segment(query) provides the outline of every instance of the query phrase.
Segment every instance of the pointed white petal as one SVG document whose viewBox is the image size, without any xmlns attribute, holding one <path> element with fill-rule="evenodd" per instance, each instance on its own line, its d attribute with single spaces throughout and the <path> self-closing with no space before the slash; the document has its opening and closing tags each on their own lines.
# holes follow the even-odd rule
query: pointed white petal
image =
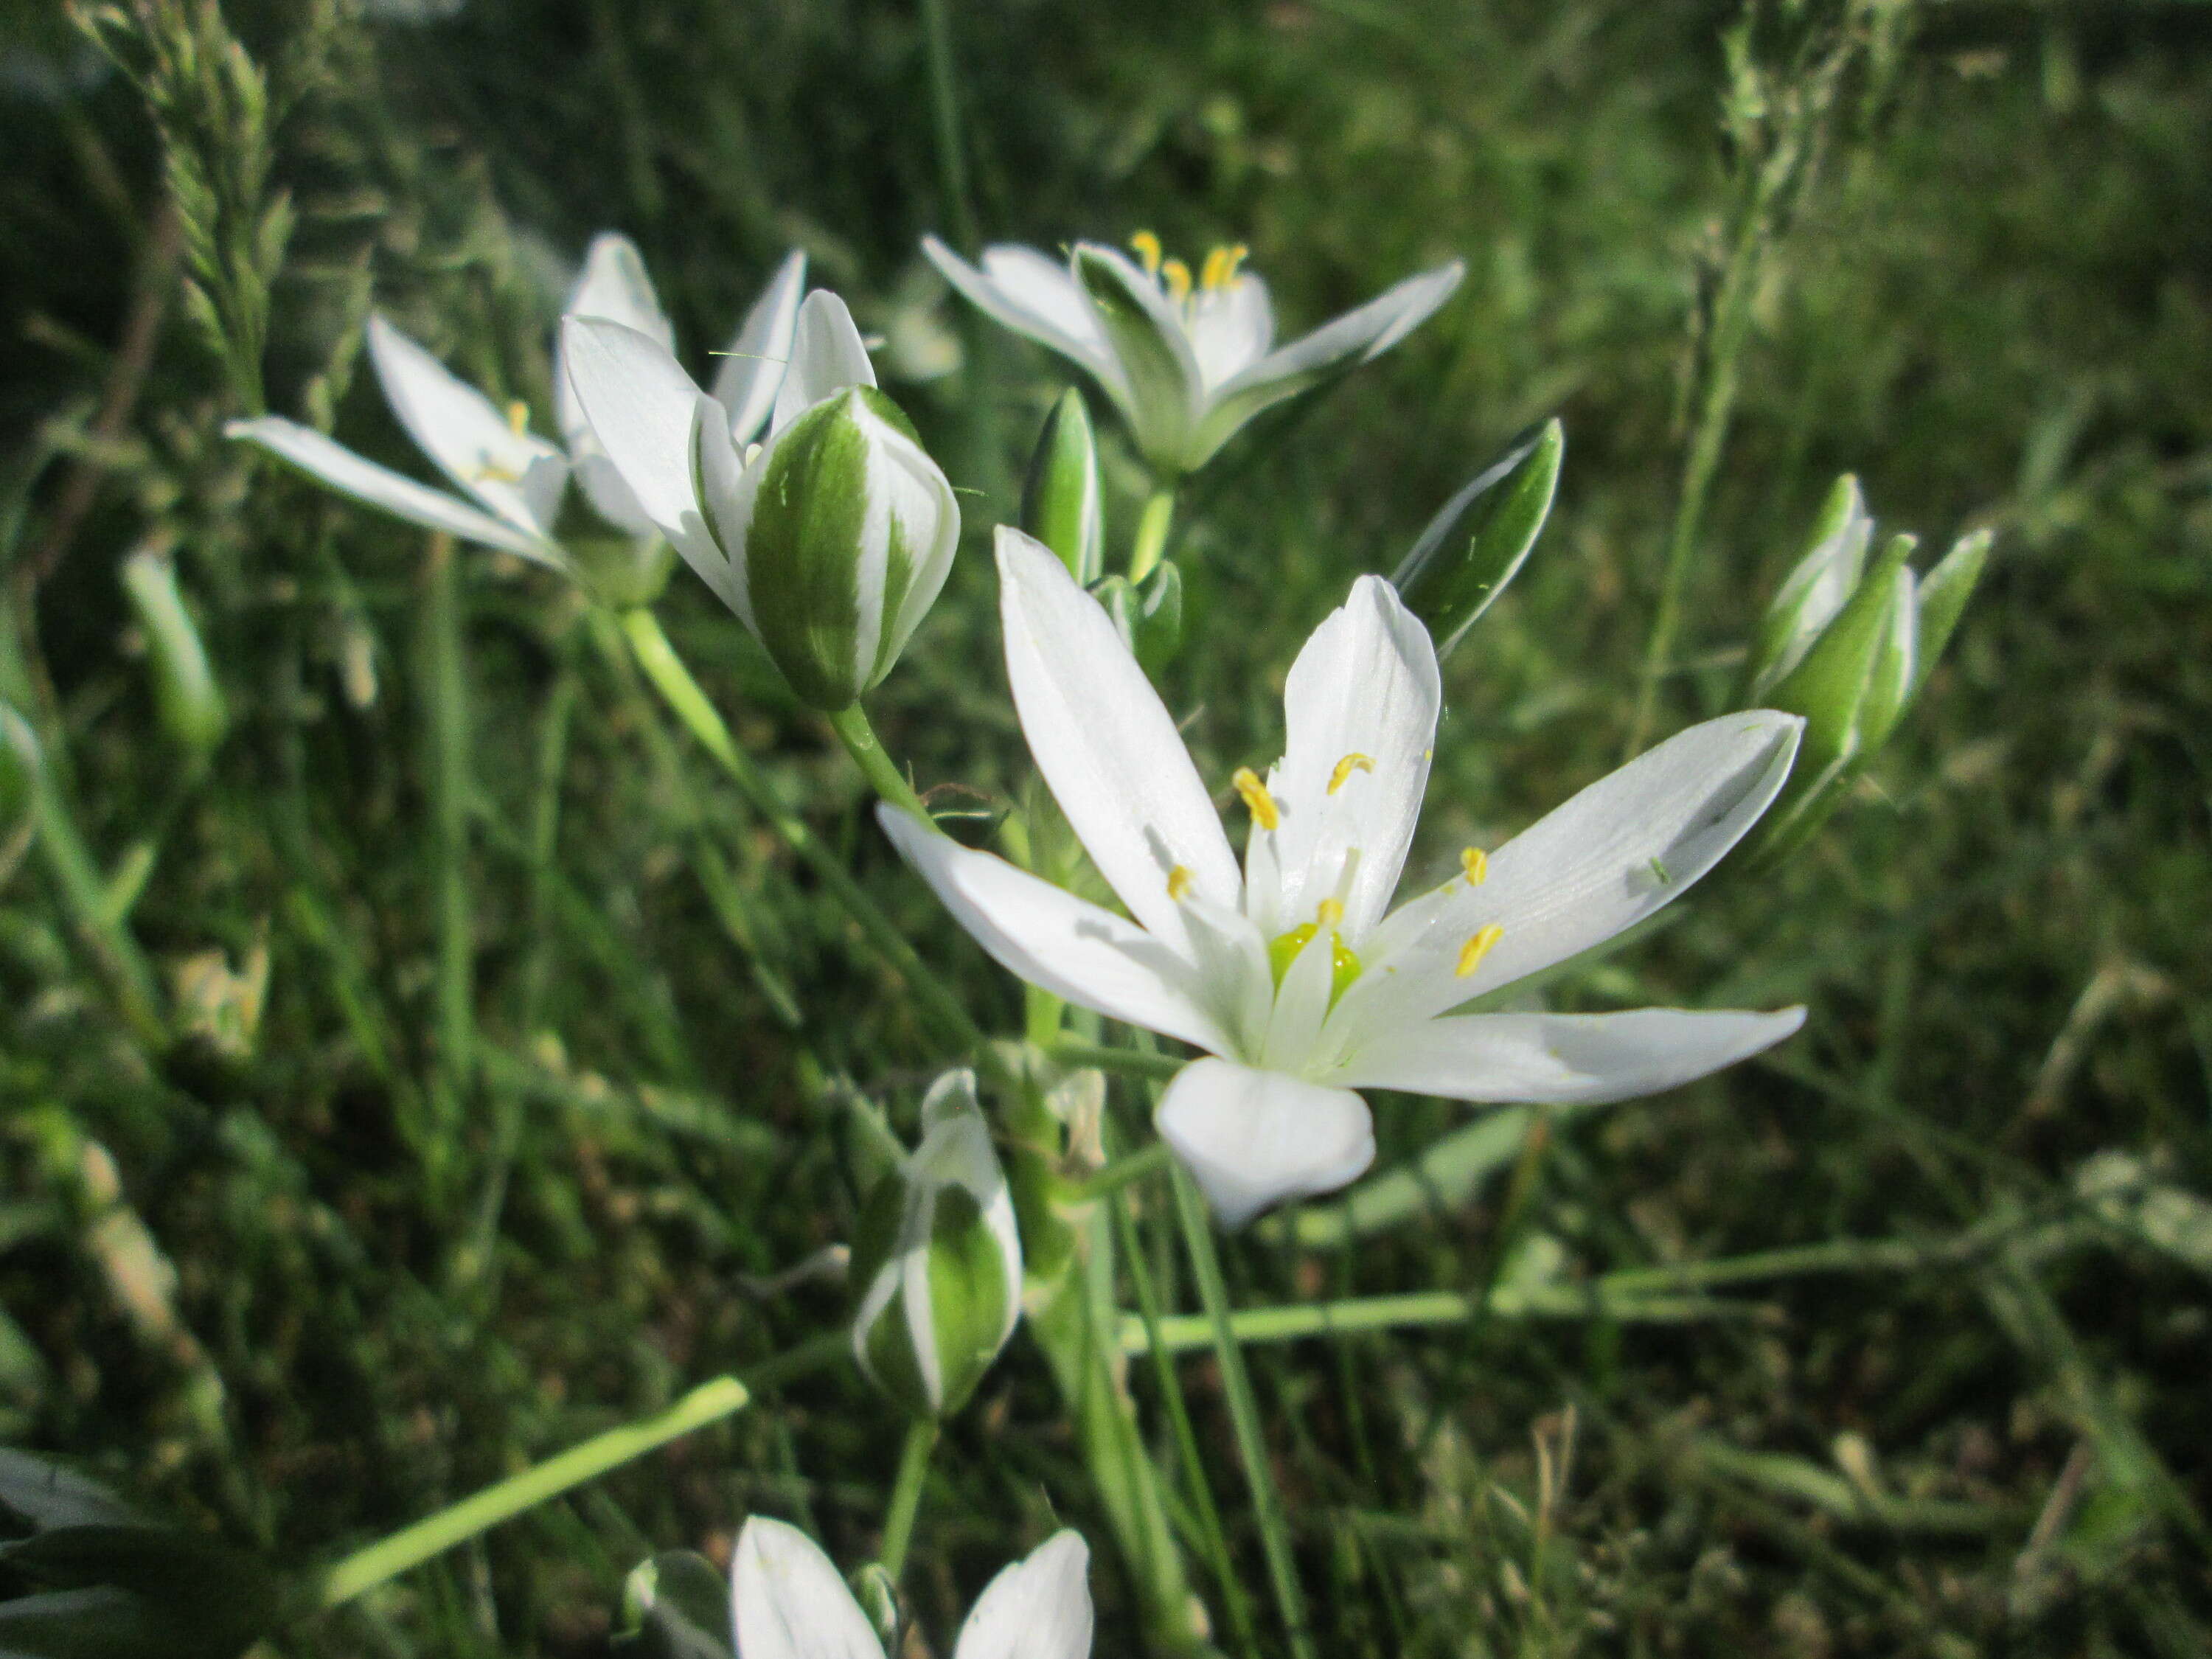
<svg viewBox="0 0 2212 1659">
<path fill-rule="evenodd" d="M 1429 635 L 1385 580 L 1370 575 L 1357 581 L 1346 604 L 1327 618 L 1302 650 L 1285 684 L 1286 754 L 1268 780 L 1282 815 L 1277 831 L 1251 830 L 1246 907 L 1267 937 L 1316 920 L 1316 906 L 1332 898 L 1344 905 L 1341 930 L 1358 951 L 1389 903 L 1412 840 L 1425 788 L 1441 696 L 1437 664 Z"/>
<path fill-rule="evenodd" d="M 1135 918 L 1171 949 L 1189 958 L 1184 918 L 1168 886 L 1177 866 L 1190 872 L 1190 892 L 1210 902 L 1233 907 L 1241 888 L 1237 866 L 1218 817 L 1171 718 L 1100 605 L 1080 588 L 1054 554 L 1018 530 L 1000 526 L 997 533 L 1003 627 L 1010 684 L 1026 739 L 1042 774 L 1097 866 Z"/>
<path fill-rule="evenodd" d="M 985 250 L 982 269 L 978 270 L 933 235 L 924 237 L 924 253 L 957 291 L 1000 324 L 1059 352 L 1093 374 L 1115 401 L 1127 407 L 1127 392 L 1088 298 L 1064 268 L 1030 248 L 1002 244 Z"/>
<path fill-rule="evenodd" d="M 527 532 L 549 535 L 567 475 L 567 460 L 554 445 L 513 429 L 504 415 L 477 391 L 456 379 L 435 357 L 377 313 L 369 319 L 367 338 L 372 362 L 388 403 L 411 438 L 453 483 L 495 514 Z"/>
<path fill-rule="evenodd" d="M 829 290 L 817 289 L 800 306 L 794 327 L 788 367 L 776 393 L 771 429 L 780 431 L 810 407 L 853 386 L 874 386 L 878 383 L 864 343 L 843 301 Z"/>
<path fill-rule="evenodd" d="M 1463 1101 L 1492 1103 L 1600 1103 L 1657 1093 L 1736 1063 L 1793 1035 L 1803 1024 L 1804 1009 L 1795 1007 L 1771 1013 L 1649 1009 L 1601 1015 L 1480 1014 L 1437 1019 L 1395 1032 L 1351 1057 L 1336 1077 L 1352 1086 L 1392 1088 Z"/>
<path fill-rule="evenodd" d="M 1237 1227 L 1273 1204 L 1289 1198 L 1328 1192 L 1347 1184 L 1367 1168 L 1375 1155 L 1371 1115 L 1358 1094 L 1215 1059 L 1203 1059 L 1185 1066 L 1170 1083 L 1155 1113 L 1156 1129 L 1199 1182 L 1224 1226 Z"/>
<path fill-rule="evenodd" d="M 1088 1549 L 1079 1534 L 1063 1529 L 1024 1560 L 1004 1568 L 983 1591 L 961 1630 L 952 1659 L 1089 1659 L 1093 1633 L 1093 1607 L 1087 1583 Z"/>
<path fill-rule="evenodd" d="M 726 409 L 732 441 L 742 446 L 751 440 L 771 414 L 789 362 L 805 278 L 807 255 L 796 248 L 789 252 L 731 341 L 714 378 L 712 394 Z"/>
<path fill-rule="evenodd" d="M 635 330 L 673 351 L 673 329 L 660 307 L 639 252 L 629 237 L 604 232 L 591 243 L 580 272 L 563 304 L 563 314 L 602 318 Z M 615 466 L 605 458 L 570 384 L 562 349 L 556 337 L 553 373 L 556 420 L 579 484 L 599 516 L 633 535 L 650 534 L 653 525 Z"/>
<path fill-rule="evenodd" d="M 1321 1034 L 1332 1000 L 1334 976 L 1335 937 L 1330 930 L 1317 928 L 1285 969 L 1274 1002 L 1260 1063 L 1269 1070 L 1302 1073 Z"/>
<path fill-rule="evenodd" d="M 862 618 L 859 633 L 872 686 L 888 672 L 944 587 L 957 548 L 960 531 L 959 501 L 942 471 L 917 443 L 871 410 L 862 410 L 856 418 L 872 436 L 868 523 L 861 536 L 873 556 L 889 557 L 894 539 L 886 532 L 892 523 L 899 527 L 896 544 L 910 563 L 896 608 L 887 616 L 881 611 L 887 583 L 864 573 L 860 591 Z"/>
<path fill-rule="evenodd" d="M 1456 262 L 1405 280 L 1376 298 L 1255 362 L 1212 391 L 1207 409 L 1194 436 L 1193 447 L 1200 461 L 1209 457 L 1240 428 L 1263 410 L 1389 349 L 1444 303 L 1464 276 L 1464 264 Z"/>
<path fill-rule="evenodd" d="M 276 416 L 233 421 L 225 427 L 226 436 L 253 443 L 345 495 L 428 529 L 447 532 L 463 540 L 508 551 L 566 572 L 568 563 L 556 544 L 495 518 L 461 501 L 368 460 L 313 429 Z"/>
<path fill-rule="evenodd" d="M 1203 380 L 1178 306 L 1168 299 L 1157 283 L 1117 249 L 1085 241 L 1074 248 L 1071 268 L 1097 317 L 1109 350 L 1117 364 L 1127 393 L 1121 400 L 1140 447 L 1156 467 L 1186 471 L 1194 465 L 1188 453 L 1193 433 L 1204 408 Z"/>
<path fill-rule="evenodd" d="M 1426 1018 L 1601 943 L 1674 900 L 1716 865 L 1771 802 L 1787 775 L 1803 724 L 1795 716 L 1762 710 L 1729 715 L 1689 728 L 1587 788 L 1489 857 L 1487 880 L 1477 886 L 1460 878 L 1393 913 L 1372 937 L 1362 978 L 1348 990 L 1332 1018 L 1361 1031 Z M 1456 972 L 1466 941 L 1492 923 L 1504 931 L 1471 973 Z"/>
<path fill-rule="evenodd" d="M 1274 324 L 1268 289 L 1258 276 L 1248 275 L 1238 276 L 1231 285 L 1194 295 L 1187 329 L 1204 386 L 1209 392 L 1227 383 L 1266 355 L 1273 339 Z"/>
<path fill-rule="evenodd" d="M 881 1644 L 831 1561 L 803 1532 L 782 1522 L 756 1516 L 746 1522 L 738 1541 L 732 1569 L 732 1622 L 738 1659 L 884 1659 Z"/>
<path fill-rule="evenodd" d="M 595 437 L 646 514 L 715 592 L 726 594 L 730 583 L 728 561 L 707 529 L 694 480 L 694 434 L 704 396 L 661 343 L 620 324 L 599 319 L 568 318 L 562 325 L 561 343 L 568 379 Z"/>
<path fill-rule="evenodd" d="M 1076 897 L 990 854 L 967 849 L 885 804 L 877 813 L 884 830 L 961 925 L 994 960 L 1017 976 L 1087 1009 L 1217 1052 L 1231 1048 L 1231 1038 L 1206 1007 L 1194 970 L 1157 939 L 1114 914 Z"/>
</svg>

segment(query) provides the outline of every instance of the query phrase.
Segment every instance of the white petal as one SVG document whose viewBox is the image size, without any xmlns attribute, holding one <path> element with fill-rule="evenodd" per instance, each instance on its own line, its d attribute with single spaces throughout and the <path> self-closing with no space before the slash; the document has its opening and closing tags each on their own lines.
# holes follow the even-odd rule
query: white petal
<svg viewBox="0 0 2212 1659">
<path fill-rule="evenodd" d="M 563 304 L 563 314 L 595 317 L 617 322 L 646 335 L 673 351 L 673 328 L 660 307 L 639 252 L 629 237 L 604 232 L 591 243 L 580 272 Z M 610 523 L 634 535 L 650 534 L 653 525 L 616 468 L 606 459 L 570 384 L 561 347 L 556 338 L 553 374 L 556 419 L 577 479 L 595 511 Z"/>
<path fill-rule="evenodd" d="M 1088 1549 L 1079 1534 L 1063 1529 L 1024 1560 L 1004 1568 L 986 1588 L 961 1629 L 953 1659 L 1089 1659 L 1093 1633 L 1093 1607 L 1087 1583 Z"/>
<path fill-rule="evenodd" d="M 782 1522 L 755 1516 L 741 1529 L 732 1564 L 732 1624 L 738 1659 L 884 1659 L 880 1642 L 830 1559 L 803 1532 Z"/>
<path fill-rule="evenodd" d="M 252 442 L 349 496 L 429 529 L 445 532 L 462 539 L 514 553 L 566 572 L 568 563 L 556 544 L 493 517 L 461 501 L 370 461 L 312 428 L 276 416 L 230 422 L 224 429 L 227 436 Z"/>
<path fill-rule="evenodd" d="M 1107 348 L 1117 365 L 1124 390 L 1117 394 L 1139 446 L 1156 467 L 1189 470 L 1189 444 L 1204 406 L 1203 381 L 1179 306 L 1167 299 L 1157 282 L 1117 249 L 1085 241 L 1073 249 L 1071 268 L 1097 316 Z"/>
<path fill-rule="evenodd" d="M 1268 291 L 1258 276 L 1245 275 L 1224 287 L 1194 295 L 1187 330 L 1205 387 L 1210 391 L 1226 383 L 1265 356 L 1273 339 L 1274 323 Z"/>
<path fill-rule="evenodd" d="M 1089 300 L 1064 267 L 1029 248 L 1004 244 L 986 249 L 980 271 L 934 236 L 924 237 L 923 252 L 958 292 L 999 323 L 1060 353 L 1097 376 L 1111 397 L 1126 406 L 1127 391 Z"/>
<path fill-rule="evenodd" d="M 1261 1061 L 1267 1069 L 1295 1073 L 1304 1072 L 1305 1063 L 1322 1031 L 1332 999 L 1334 976 L 1335 938 L 1330 930 L 1316 929 L 1285 969 L 1274 1001 Z"/>
<path fill-rule="evenodd" d="M 1802 722 L 1795 716 L 1764 710 L 1726 716 L 1688 729 L 1583 791 L 1488 858 L 1487 880 L 1478 886 L 1461 878 L 1400 908 L 1373 935 L 1362 977 L 1345 994 L 1331 1020 L 1360 1030 L 1425 1018 L 1600 944 L 1671 902 L 1710 870 L 1755 822 L 1780 789 L 1795 755 Z M 1472 973 L 1455 972 L 1462 947 L 1472 936 L 1493 922 L 1504 932 Z"/>
<path fill-rule="evenodd" d="M 567 463 L 560 450 L 544 441 L 517 432 L 483 394 L 458 380 L 428 352 L 378 314 L 370 317 L 366 336 L 374 370 L 392 410 L 417 445 L 455 484 L 495 514 L 527 532 L 549 535 L 567 475 Z"/>
<path fill-rule="evenodd" d="M 1010 682 L 1024 734 L 1040 771 L 1094 862 L 1136 920 L 1188 960 L 1185 921 L 1168 884 L 1177 866 L 1190 872 L 1191 891 L 1209 902 L 1235 906 L 1242 884 L 1221 823 L 1171 718 L 1101 605 L 1080 588 L 1055 555 L 1019 531 L 1000 526 L 997 533 L 1003 628 Z"/>
<path fill-rule="evenodd" d="M 1247 909 L 1268 938 L 1316 919 L 1316 906 L 1332 897 L 1344 905 L 1341 930 L 1355 951 L 1381 918 L 1396 885 L 1423 802 L 1441 696 L 1439 672 L 1429 635 L 1384 580 L 1369 575 L 1356 582 L 1349 599 L 1314 632 L 1292 667 L 1285 687 L 1286 754 L 1267 781 L 1281 811 L 1281 827 L 1272 832 L 1253 827 L 1248 849 Z"/>
<path fill-rule="evenodd" d="M 960 924 L 995 961 L 1016 975 L 1080 1006 L 1218 1053 L 1231 1048 L 1229 1036 L 1206 1007 L 1195 974 L 1162 943 L 1125 920 L 1051 885 L 991 854 L 968 849 L 885 804 L 877 813 L 885 832 Z"/>
<path fill-rule="evenodd" d="M 806 254 L 795 249 L 789 252 L 729 343 L 714 382 L 713 395 L 726 409 L 732 440 L 741 445 L 750 441 L 769 416 L 789 362 L 806 272 Z"/>
<path fill-rule="evenodd" d="M 1464 1101 L 1493 1103 L 1599 1103 L 1657 1093 L 1747 1059 L 1795 1033 L 1803 1023 L 1804 1009 L 1798 1006 L 1772 1013 L 1651 1009 L 1600 1015 L 1480 1014 L 1437 1019 L 1396 1032 L 1351 1057 L 1337 1077 L 1352 1086 L 1393 1088 Z"/>
<path fill-rule="evenodd" d="M 843 301 L 828 290 L 817 289 L 808 295 L 798 312 L 787 370 L 775 397 L 771 429 L 780 431 L 810 407 L 853 386 L 875 386 L 877 382 L 865 345 Z"/>
<path fill-rule="evenodd" d="M 861 538 L 872 557 L 889 558 L 890 523 L 899 526 L 899 540 L 912 565 L 894 615 L 881 615 L 885 583 L 864 574 L 860 586 L 861 619 L 858 635 L 871 685 L 895 662 L 944 587 L 958 545 L 960 526 L 959 501 L 942 471 L 920 445 L 864 406 L 855 417 L 871 435 L 868 523 Z"/>
<path fill-rule="evenodd" d="M 561 343 L 570 384 L 597 440 L 646 514 L 715 592 L 726 594 L 730 581 L 727 560 L 707 529 L 693 477 L 694 434 L 704 397 L 665 347 L 647 336 L 605 319 L 568 318 L 562 324 Z"/>
<path fill-rule="evenodd" d="M 1170 1083 L 1154 1115 L 1157 1130 L 1196 1178 L 1224 1225 L 1236 1227 L 1283 1199 L 1330 1192 L 1352 1182 L 1370 1164 L 1375 1151 L 1370 1113 L 1358 1094 L 1212 1058 L 1188 1064 Z"/>
</svg>

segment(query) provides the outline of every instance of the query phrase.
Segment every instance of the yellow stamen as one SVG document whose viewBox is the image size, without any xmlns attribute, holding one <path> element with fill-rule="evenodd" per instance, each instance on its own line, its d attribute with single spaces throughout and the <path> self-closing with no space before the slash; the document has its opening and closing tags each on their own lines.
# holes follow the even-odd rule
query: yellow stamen
<svg viewBox="0 0 2212 1659">
<path fill-rule="evenodd" d="M 1180 303 L 1188 297 L 1192 288 L 1192 276 L 1188 266 L 1180 259 L 1170 258 L 1164 260 L 1159 270 L 1165 281 L 1167 295 L 1173 301 Z"/>
<path fill-rule="evenodd" d="M 1157 278 L 1162 262 L 1162 246 L 1158 235 L 1148 230 L 1141 230 L 1130 237 L 1130 246 L 1135 252 L 1146 275 Z"/>
<path fill-rule="evenodd" d="M 1345 907 L 1341 902 L 1333 897 L 1321 901 L 1316 910 L 1316 923 L 1319 927 L 1334 928 L 1340 923 L 1345 913 Z"/>
<path fill-rule="evenodd" d="M 1504 930 L 1501 926 L 1494 923 L 1486 926 L 1468 939 L 1461 950 L 1455 971 L 1456 977 L 1464 978 L 1474 973 L 1484 958 L 1502 938 Z"/>
<path fill-rule="evenodd" d="M 1177 864 L 1169 872 L 1166 885 L 1168 894 L 1171 900 L 1180 902 L 1189 891 L 1194 880 L 1194 872 L 1188 867 Z"/>
<path fill-rule="evenodd" d="M 1255 771 L 1250 767 L 1242 767 L 1232 775 L 1231 783 L 1244 803 L 1255 823 L 1262 830 L 1273 832 L 1281 825 L 1279 807 Z"/>
<path fill-rule="evenodd" d="M 507 469 L 486 461 L 478 466 L 472 475 L 472 481 L 478 483 L 489 482 L 507 484 L 520 484 L 522 481 L 520 476 Z"/>
<path fill-rule="evenodd" d="M 509 402 L 506 411 L 510 429 L 518 439 L 527 435 L 529 412 L 527 404 L 520 398 Z"/>
<path fill-rule="evenodd" d="M 1200 287 L 1206 291 L 1215 291 L 1228 288 L 1236 281 L 1238 268 L 1249 251 L 1243 244 L 1232 246 L 1217 246 L 1208 254 L 1201 270 Z"/>
<path fill-rule="evenodd" d="M 1481 848 L 1468 847 L 1462 850 L 1462 863 L 1468 880 L 1471 885 L 1481 885 L 1487 878 L 1487 855 Z"/>
<path fill-rule="evenodd" d="M 1372 757 L 1356 752 L 1345 755 L 1334 766 L 1325 793 L 1333 796 L 1346 784 L 1354 769 L 1373 774 L 1376 763 Z"/>
</svg>

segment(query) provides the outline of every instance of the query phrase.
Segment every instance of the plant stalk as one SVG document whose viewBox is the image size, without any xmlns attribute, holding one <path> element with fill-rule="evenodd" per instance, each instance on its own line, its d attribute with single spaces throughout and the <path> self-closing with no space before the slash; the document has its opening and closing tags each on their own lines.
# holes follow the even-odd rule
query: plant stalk
<svg viewBox="0 0 2212 1659">
<path fill-rule="evenodd" d="M 847 708 L 828 715 L 829 722 L 846 750 L 881 799 L 912 816 L 927 827 L 935 830 L 933 818 L 878 738 L 861 705 L 857 701 Z"/>
<path fill-rule="evenodd" d="M 911 1542 L 915 1523 L 931 1458 L 939 1435 L 939 1425 L 934 1419 L 916 1419 L 908 1427 L 886 1517 L 879 1564 L 894 1586 L 901 1577 Z"/>
</svg>

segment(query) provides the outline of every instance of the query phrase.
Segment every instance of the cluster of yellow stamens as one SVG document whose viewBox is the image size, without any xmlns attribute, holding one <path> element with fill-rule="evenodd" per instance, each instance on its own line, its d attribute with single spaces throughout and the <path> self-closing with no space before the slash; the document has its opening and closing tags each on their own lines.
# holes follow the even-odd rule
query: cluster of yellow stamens
<svg viewBox="0 0 2212 1659">
<path fill-rule="evenodd" d="M 1340 791 L 1355 770 L 1373 774 L 1376 763 L 1372 757 L 1356 752 L 1346 754 L 1334 765 L 1325 793 L 1332 796 Z"/>
<path fill-rule="evenodd" d="M 1164 258 L 1161 241 L 1155 234 L 1146 229 L 1133 234 L 1129 242 L 1147 276 L 1163 283 L 1169 299 L 1179 304 L 1188 299 L 1194 288 L 1190 268 L 1181 259 Z M 1232 286 L 1249 249 L 1240 245 L 1214 246 L 1202 264 L 1197 286 L 1204 293 L 1219 292 Z"/>
<path fill-rule="evenodd" d="M 1493 923 L 1486 926 L 1470 937 L 1462 947 L 1455 969 L 1455 977 L 1465 978 L 1474 974 L 1483 960 L 1503 936 L 1504 929 L 1500 925 Z"/>
<path fill-rule="evenodd" d="M 1255 770 L 1248 766 L 1240 768 L 1232 775 L 1231 783 L 1245 805 L 1255 823 L 1262 830 L 1271 832 L 1279 829 L 1281 818 L 1279 807 Z"/>
<path fill-rule="evenodd" d="M 485 459 L 481 461 L 473 476 L 475 481 L 515 484 L 522 483 L 520 476 Z M 508 427 L 517 439 L 526 438 L 529 412 L 527 404 L 520 398 L 507 403 L 506 412 Z"/>
</svg>

